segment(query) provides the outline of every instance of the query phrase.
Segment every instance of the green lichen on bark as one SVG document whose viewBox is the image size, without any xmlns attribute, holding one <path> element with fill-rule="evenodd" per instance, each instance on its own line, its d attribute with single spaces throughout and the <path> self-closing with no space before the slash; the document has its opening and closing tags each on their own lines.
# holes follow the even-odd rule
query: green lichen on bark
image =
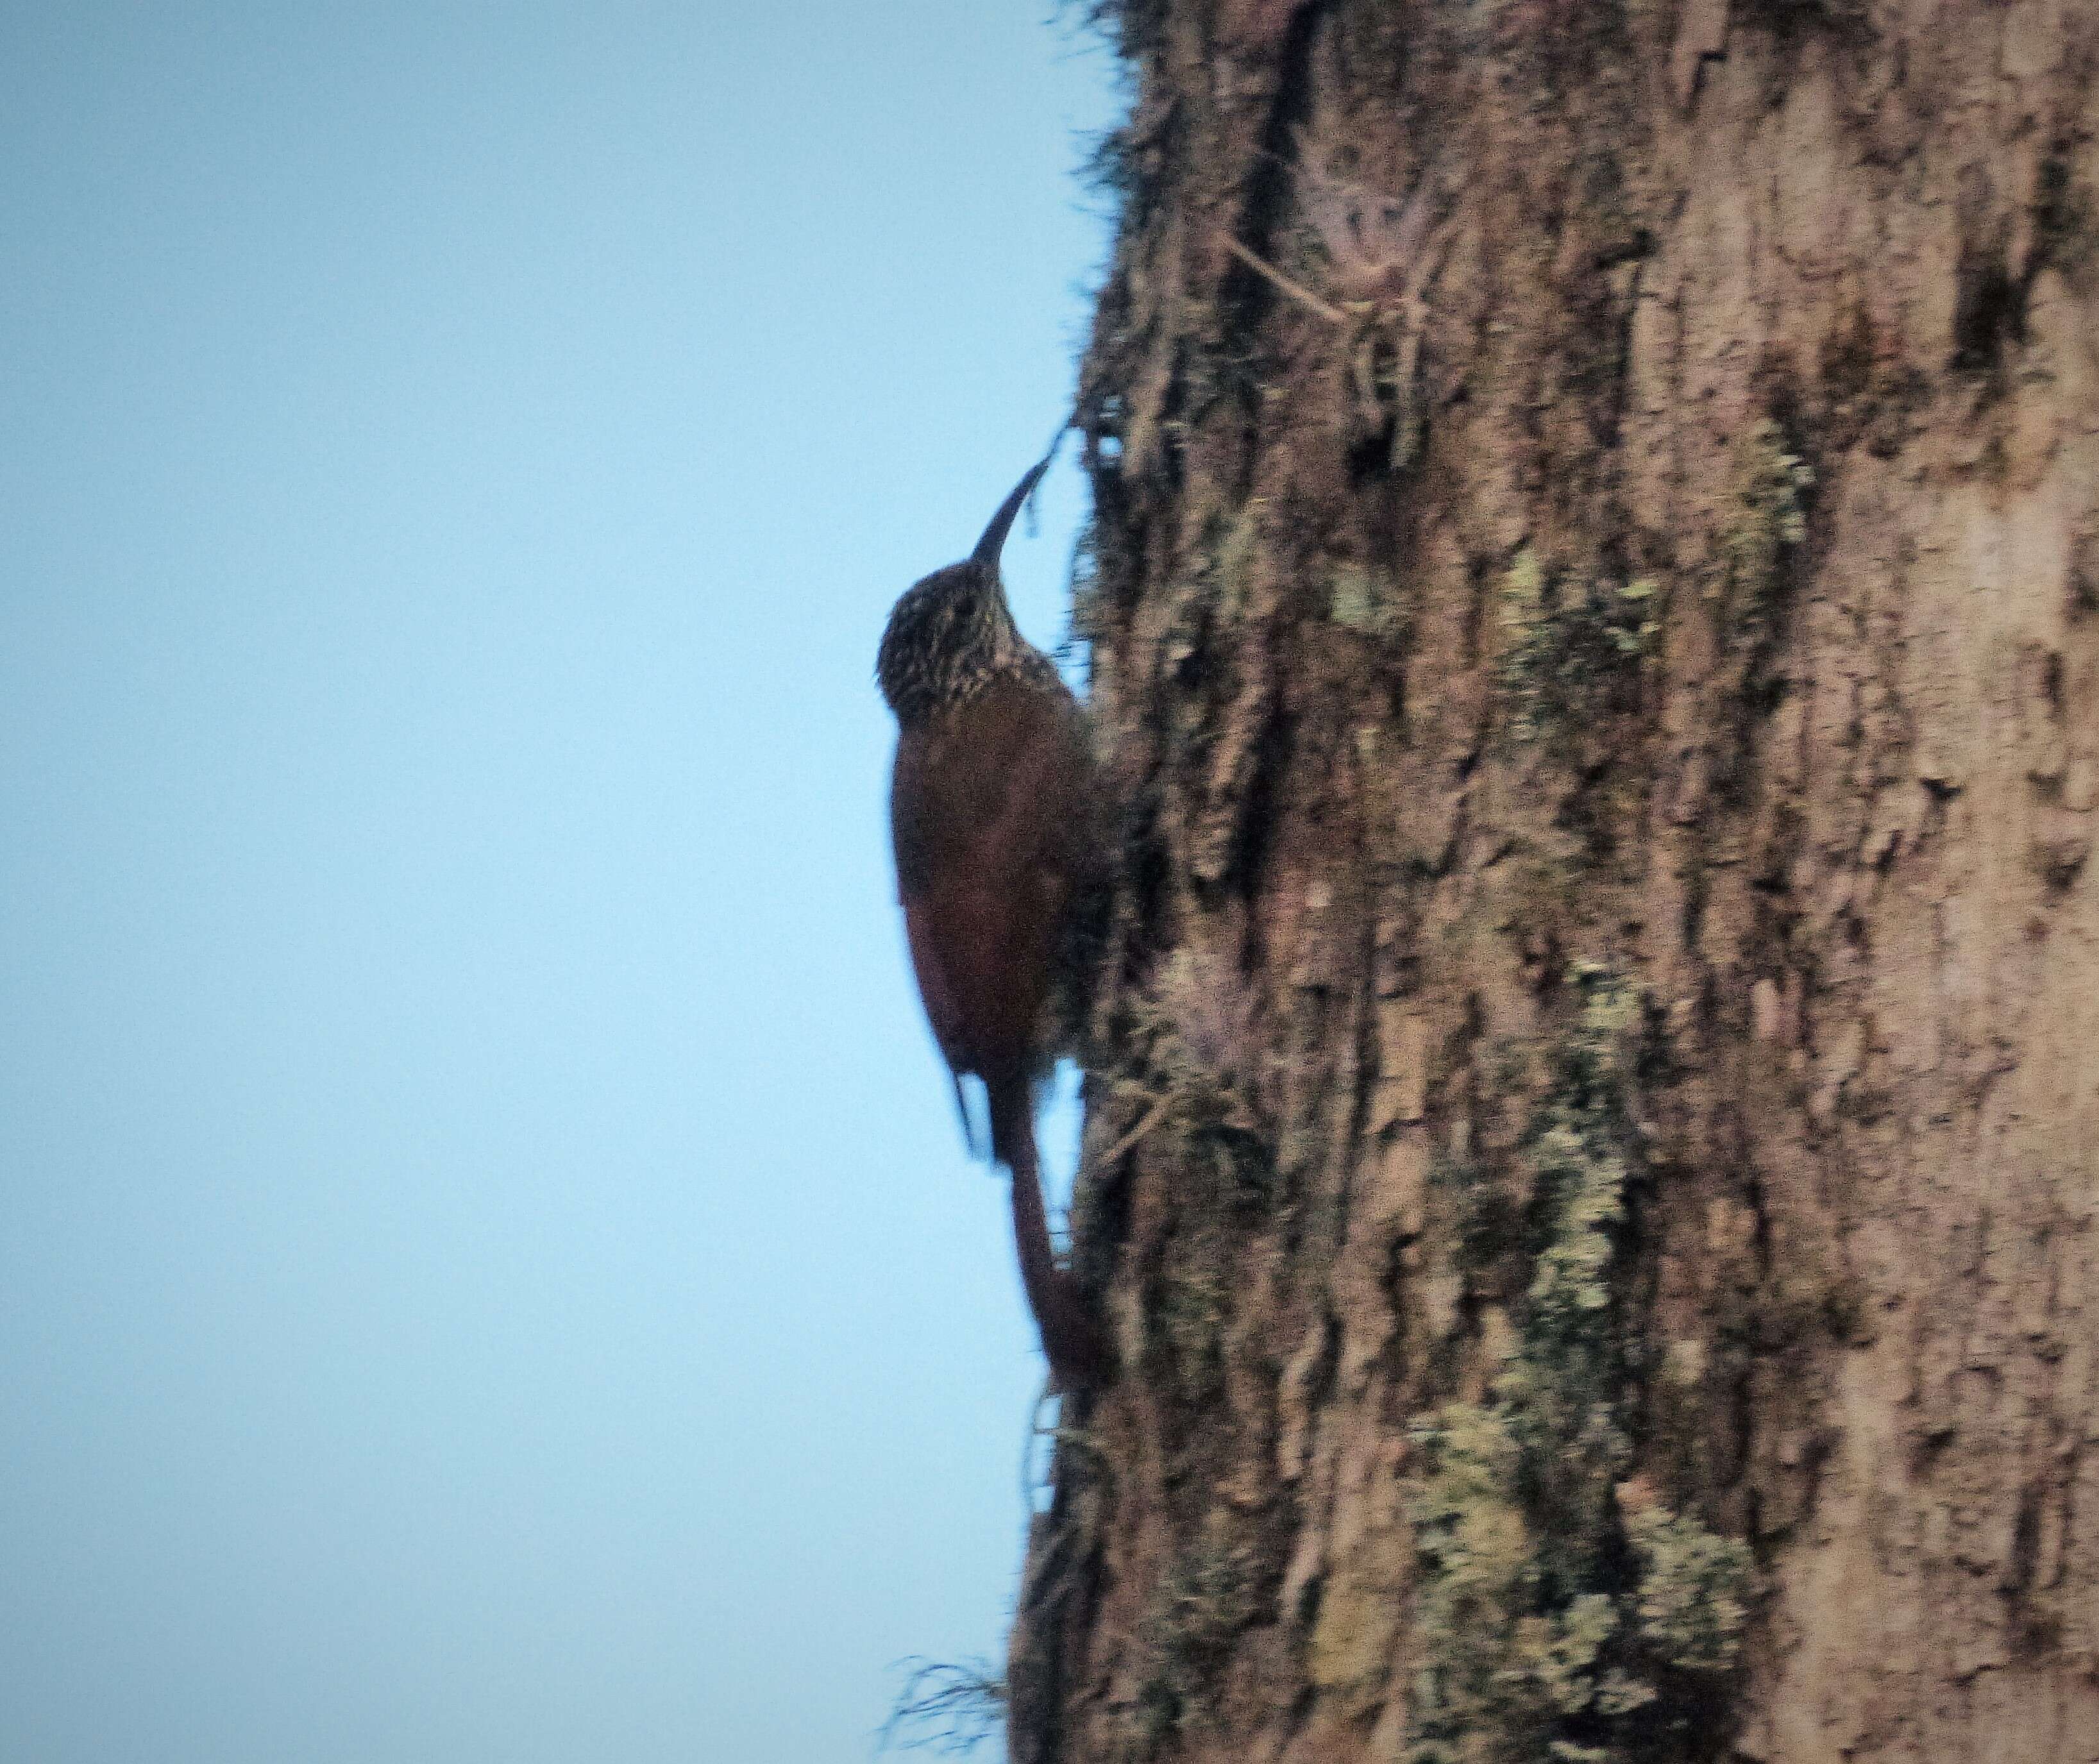
<svg viewBox="0 0 2099 1764">
<path fill-rule="evenodd" d="M 1380 643 L 1399 643 L 1406 639 L 1412 621 L 1399 584 L 1391 572 L 1355 562 L 1345 562 L 1336 566 L 1331 582 L 1329 616 L 1336 625 Z"/>
<path fill-rule="evenodd" d="M 1173 1170 L 1181 1203 L 1148 1264 L 1138 1318 L 1142 1332 L 1138 1350 L 1184 1409 L 1192 1411 L 1215 1398 L 1223 1376 L 1223 1336 L 1234 1313 L 1237 1264 L 1250 1234 L 1275 1212 L 1281 1190 L 1270 1133 L 1255 1101 L 1249 1076 L 1255 1045 L 1246 997 L 1227 969 L 1179 950 L 1164 962 L 1148 989 L 1122 1001 L 1102 1045 L 1115 1049 L 1115 1061 L 1092 1074 L 1097 1146 L 1075 1199 L 1075 1240 L 1092 1241 L 1107 1187 L 1125 1184 L 1138 1166 Z"/>
<path fill-rule="evenodd" d="M 1262 1575 L 1255 1553 L 1221 1510 L 1213 1510 L 1199 1534 L 1161 1581 L 1139 1625 L 1138 1641 L 1146 1661 L 1133 1723 L 1139 1756 L 1150 1757 L 1173 1734 L 1206 1710 L 1238 1634 L 1257 1615 Z"/>
<path fill-rule="evenodd" d="M 1415 1624 L 1421 1653 L 1410 1689 L 1410 1757 L 1418 1764 L 1517 1764 L 1546 1757 L 1578 1764 L 1679 1754 L 1694 1721 L 1711 1727 L 1711 1689 L 1736 1663 L 1751 1573 L 1746 1547 L 1661 1506 L 1635 1472 L 1626 1313 L 1620 1260 L 1635 1136 L 1630 1124 L 1632 1048 L 1640 1014 L 1638 997 L 1608 970 L 1584 966 L 1573 977 L 1582 996 L 1578 1020 L 1553 1051 L 1551 1082 L 1519 1144 L 1542 1225 L 1516 1335 L 1483 1402 L 1448 1404 L 1419 1427 L 1410 1503 L 1419 1562 Z"/>
<path fill-rule="evenodd" d="M 1755 649 L 1768 638 L 1780 588 L 1783 560 L 1806 536 L 1805 494 L 1815 482 L 1813 469 L 1789 448 L 1784 431 L 1776 421 L 1767 418 L 1754 425 L 1736 444 L 1736 507 L 1720 537 L 1720 565 L 1715 592 L 1729 640 L 1737 649 Z"/>
<path fill-rule="evenodd" d="M 1656 583 L 1644 577 L 1617 584 L 1572 573 L 1549 573 L 1530 546 L 1520 549 L 1502 582 L 1499 619 L 1503 634 L 1498 672 L 1511 733 L 1519 742 L 1553 738 L 1608 708 L 1655 650 L 1661 630 L 1655 608 Z"/>
</svg>

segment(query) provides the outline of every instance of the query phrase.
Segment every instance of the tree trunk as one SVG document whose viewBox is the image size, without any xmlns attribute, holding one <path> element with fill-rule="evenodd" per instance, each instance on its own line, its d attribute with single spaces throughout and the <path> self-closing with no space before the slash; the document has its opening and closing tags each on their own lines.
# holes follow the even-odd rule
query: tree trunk
<svg viewBox="0 0 2099 1764">
<path fill-rule="evenodd" d="M 2099 5 L 2072 0 L 1107 0 L 1134 100 L 1101 161 L 1123 213 L 1081 386 L 1098 508 L 1073 608 L 1123 822 L 1118 923 L 1098 1022 L 1073 1258 L 1111 1325 L 1123 1376 L 1063 1418 L 1054 1502 L 1032 1536 L 1009 1670 L 1017 1760 L 2007 1759 L 2099 1759 L 2099 880 L 2088 866 L 2099 775 Z"/>
</svg>

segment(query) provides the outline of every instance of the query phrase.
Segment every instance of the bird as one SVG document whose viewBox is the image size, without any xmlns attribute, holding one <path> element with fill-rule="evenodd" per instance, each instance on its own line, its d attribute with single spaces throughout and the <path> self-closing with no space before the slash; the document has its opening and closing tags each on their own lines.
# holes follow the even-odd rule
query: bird
<svg viewBox="0 0 2099 1764">
<path fill-rule="evenodd" d="M 1010 1172 L 1012 1222 L 1022 1280 L 1056 1387 L 1067 1393 L 1097 1389 L 1109 1379 L 1114 1359 L 1105 1333 L 1073 1275 L 1057 1262 L 1049 1234 L 1038 1172 L 1034 1116 L 1035 1084 L 1075 1041 L 1089 989 L 1089 927 L 1097 931 L 1107 873 L 1100 784 L 1085 711 L 1051 659 L 1019 633 L 1005 596 L 999 563 L 1009 529 L 1054 456 L 1054 444 L 1002 502 L 969 557 L 922 577 L 895 602 L 878 651 L 877 682 L 899 725 L 889 803 L 896 885 L 917 988 L 975 1150 L 961 1080 L 974 1074 L 986 1089 L 992 1158 Z"/>
</svg>

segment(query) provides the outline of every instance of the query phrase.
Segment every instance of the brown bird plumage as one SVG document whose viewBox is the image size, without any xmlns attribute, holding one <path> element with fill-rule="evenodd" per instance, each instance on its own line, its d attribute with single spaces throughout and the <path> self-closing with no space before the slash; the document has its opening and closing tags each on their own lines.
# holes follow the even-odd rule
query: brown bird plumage
<svg viewBox="0 0 2099 1764">
<path fill-rule="evenodd" d="M 1006 532 L 1050 461 L 1045 458 L 1009 495 L 970 559 L 925 577 L 896 602 L 882 643 L 877 677 L 900 727 L 891 784 L 891 829 L 900 896 L 918 988 L 939 1048 L 956 1080 L 975 1074 L 988 1090 L 992 1155 L 1011 1172 L 1013 1222 L 1024 1287 L 1058 1383 L 1069 1392 L 1102 1383 L 1111 1364 L 1105 1339 L 1072 1276 L 1054 1261 L 1041 1199 L 1033 1128 L 1033 1082 L 1067 1046 L 1085 1003 L 1086 921 L 1097 905 L 1103 868 L 1098 781 L 1082 710 L 1050 660 L 1017 631 L 997 568 Z"/>
</svg>

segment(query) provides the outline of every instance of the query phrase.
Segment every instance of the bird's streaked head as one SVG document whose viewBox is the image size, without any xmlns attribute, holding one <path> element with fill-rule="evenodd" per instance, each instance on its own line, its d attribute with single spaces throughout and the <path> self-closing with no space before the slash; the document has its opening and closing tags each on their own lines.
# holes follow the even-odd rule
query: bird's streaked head
<svg viewBox="0 0 2099 1764">
<path fill-rule="evenodd" d="M 1054 456 L 1053 452 L 1033 466 L 1001 504 L 969 558 L 930 574 L 901 596 L 892 609 L 878 654 L 877 677 L 882 693 L 901 724 L 909 725 L 948 704 L 960 702 L 997 674 L 1040 656 L 1017 630 L 1006 600 L 998 566 L 1003 545 L 1014 519 Z"/>
</svg>

